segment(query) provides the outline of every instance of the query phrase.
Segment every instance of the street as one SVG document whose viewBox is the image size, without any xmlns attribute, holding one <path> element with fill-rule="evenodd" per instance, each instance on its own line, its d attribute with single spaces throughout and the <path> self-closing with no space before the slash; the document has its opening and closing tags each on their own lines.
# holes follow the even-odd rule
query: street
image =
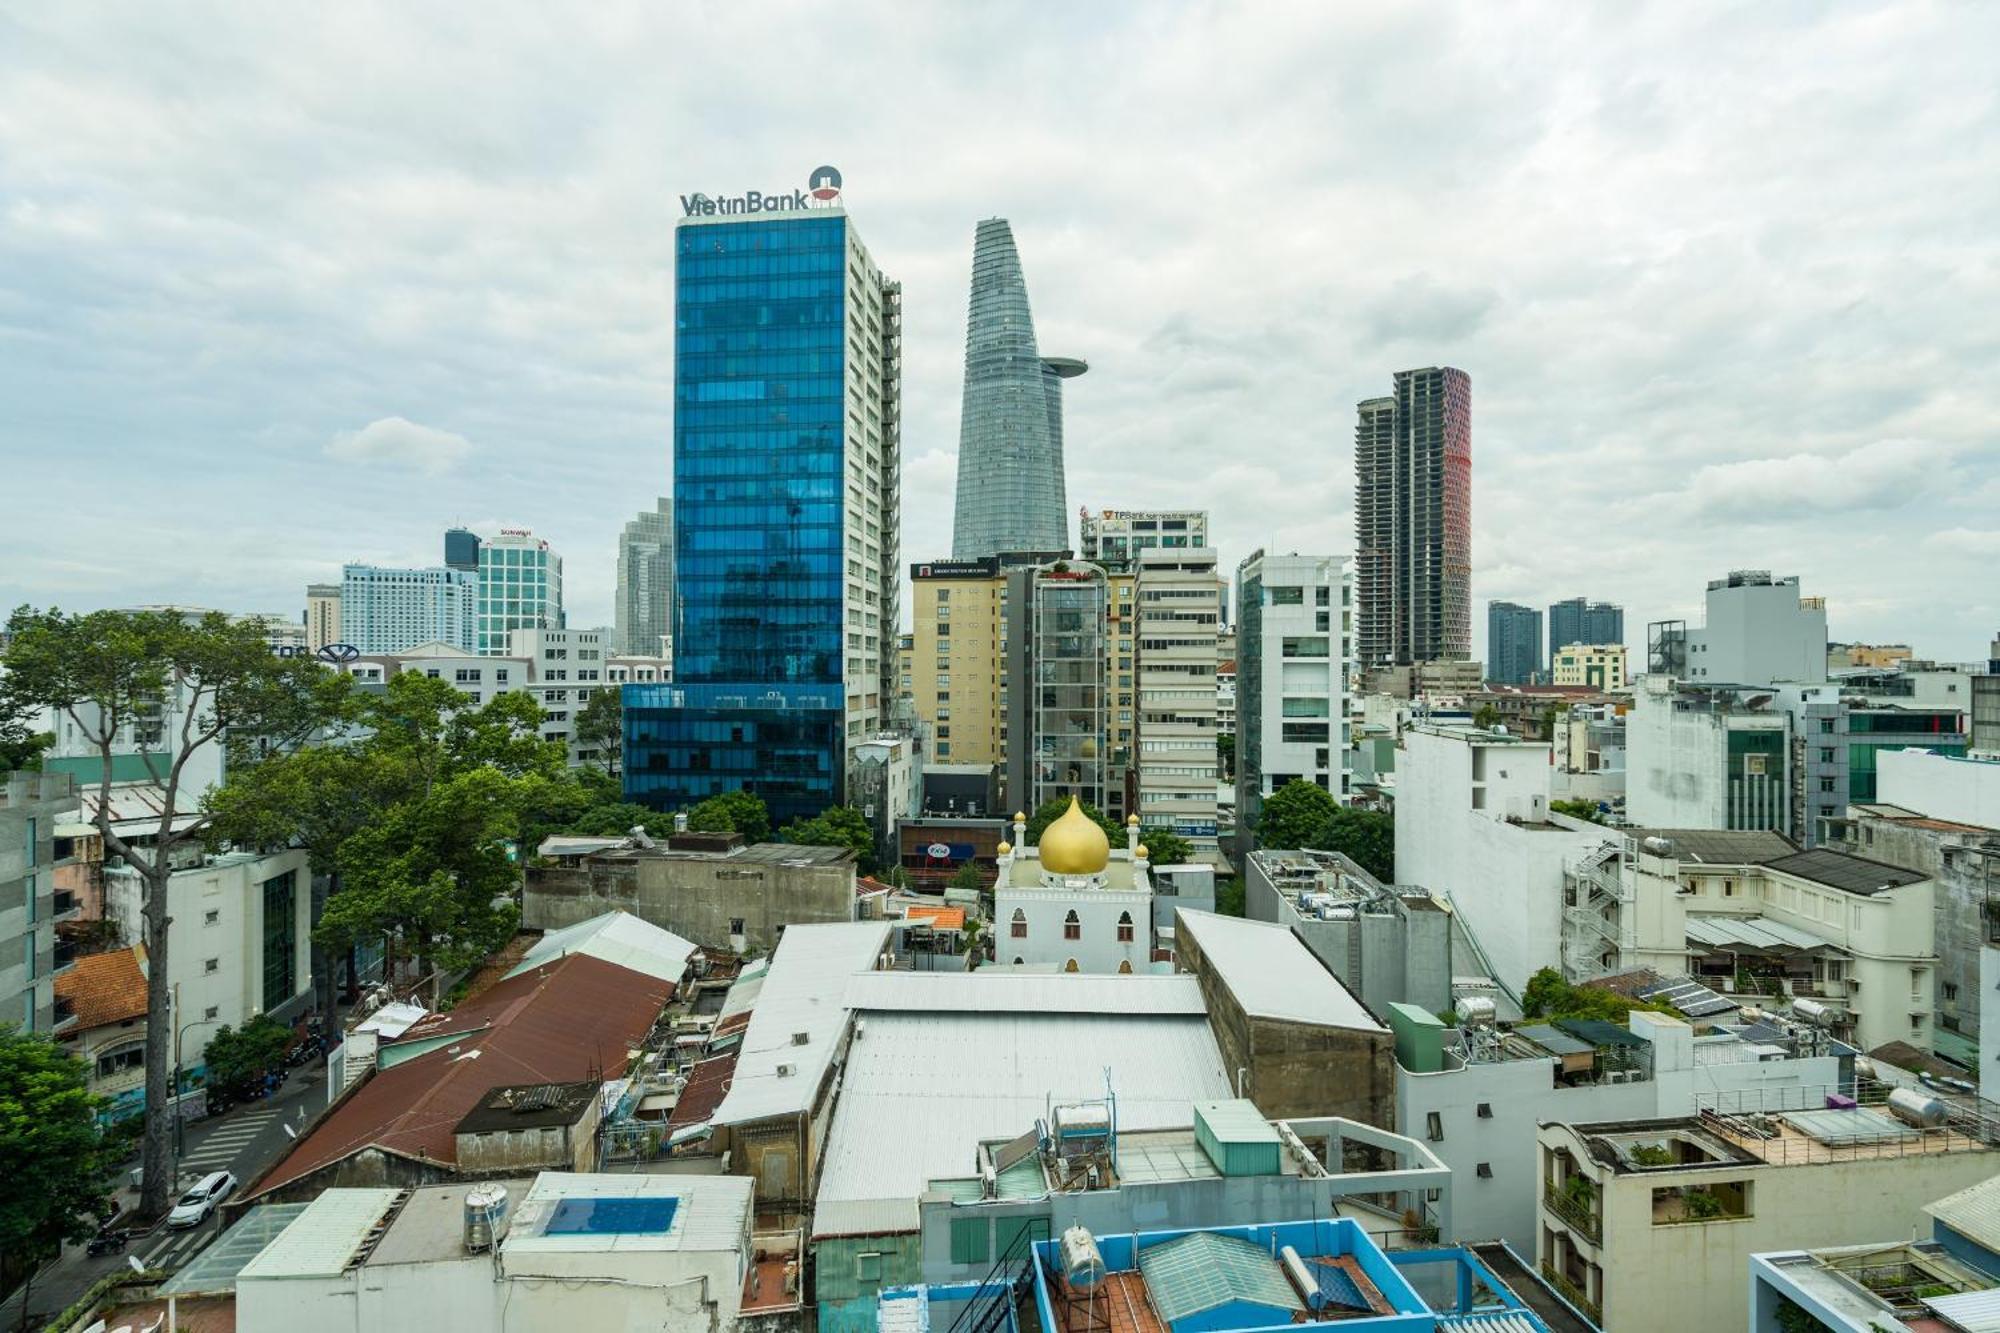
<svg viewBox="0 0 2000 1333">
<path fill-rule="evenodd" d="M 237 1106 L 219 1116 L 187 1125 L 179 1180 L 182 1186 L 213 1170 L 229 1170 L 237 1176 L 240 1190 L 280 1155 L 290 1141 L 283 1127 L 297 1129 L 323 1106 L 325 1070 L 317 1061 L 292 1072 L 285 1085 L 270 1098 Z M 148 1269 L 176 1271 L 210 1242 L 220 1230 L 220 1212 L 197 1227 L 176 1231 L 159 1225 L 149 1234 L 132 1239 L 124 1253 L 90 1258 L 81 1244 L 67 1247 L 60 1258 L 37 1275 L 30 1293 L 32 1330 L 76 1300 L 95 1282 L 127 1264 L 128 1257 L 136 1257 Z M 14 1328 L 20 1321 L 20 1296 L 17 1291 L 0 1304 L 0 1327 Z M 127 1172 L 120 1183 L 119 1202 L 129 1208 L 137 1203 Z"/>
</svg>

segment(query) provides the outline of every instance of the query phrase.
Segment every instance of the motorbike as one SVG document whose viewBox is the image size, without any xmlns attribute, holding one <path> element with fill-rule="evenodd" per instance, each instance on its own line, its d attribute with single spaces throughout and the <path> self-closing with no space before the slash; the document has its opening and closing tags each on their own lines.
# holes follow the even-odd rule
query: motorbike
<svg viewBox="0 0 2000 1333">
<path fill-rule="evenodd" d="M 102 1230 L 88 1241 L 85 1252 L 91 1257 L 97 1257 L 121 1253 L 126 1249 L 128 1234 L 122 1230 Z"/>
</svg>

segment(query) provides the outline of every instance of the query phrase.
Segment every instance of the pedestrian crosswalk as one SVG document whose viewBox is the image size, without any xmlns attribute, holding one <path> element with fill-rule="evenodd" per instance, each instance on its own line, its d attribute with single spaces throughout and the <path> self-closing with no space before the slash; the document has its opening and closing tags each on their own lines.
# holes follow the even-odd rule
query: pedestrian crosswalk
<svg viewBox="0 0 2000 1333">
<path fill-rule="evenodd" d="M 278 1107 L 237 1113 L 204 1136 L 198 1146 L 189 1149 L 180 1160 L 182 1175 L 197 1174 L 228 1168 L 242 1150 L 261 1134 L 271 1122 L 285 1114 Z"/>
<path fill-rule="evenodd" d="M 141 1261 L 145 1268 L 156 1271 L 170 1271 L 176 1268 L 213 1237 L 212 1228 L 205 1226 L 176 1231 L 163 1229 L 148 1238 L 152 1245 L 143 1255 Z"/>
</svg>

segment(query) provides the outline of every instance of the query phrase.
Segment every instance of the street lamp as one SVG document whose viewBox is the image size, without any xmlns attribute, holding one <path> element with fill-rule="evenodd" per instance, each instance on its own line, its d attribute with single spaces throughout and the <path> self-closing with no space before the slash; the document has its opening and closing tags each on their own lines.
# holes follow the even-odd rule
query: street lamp
<svg viewBox="0 0 2000 1333">
<path fill-rule="evenodd" d="M 174 1033 L 172 1086 L 170 1092 L 169 1109 L 174 1119 L 175 1136 L 172 1187 L 178 1190 L 180 1161 L 184 1151 L 184 1132 L 185 1118 L 179 1110 L 182 1074 L 182 1042 L 186 1031 L 220 1021 L 205 1018 L 176 1026 Z M 178 1017 L 178 983 L 174 983 L 170 998 L 170 1021 Z"/>
</svg>

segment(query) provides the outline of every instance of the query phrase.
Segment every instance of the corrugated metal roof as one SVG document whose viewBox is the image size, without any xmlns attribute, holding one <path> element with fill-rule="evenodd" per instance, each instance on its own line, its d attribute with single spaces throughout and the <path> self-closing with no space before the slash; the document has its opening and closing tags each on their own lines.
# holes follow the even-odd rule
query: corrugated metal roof
<svg viewBox="0 0 2000 1333">
<path fill-rule="evenodd" d="M 1987 1180 L 1926 1205 L 1925 1210 L 1931 1217 L 1991 1250 L 2000 1252 L 2000 1173 Z"/>
<path fill-rule="evenodd" d="M 1782 951 L 1800 951 L 1833 947 L 1830 942 L 1809 932 L 1767 917 L 1689 916 L 1685 923 L 1685 935 L 1688 940 L 1711 948 L 1734 947 Z"/>
<path fill-rule="evenodd" d="M 244 1265 L 237 1276 L 239 1280 L 338 1276 L 354 1261 L 371 1231 L 389 1214 L 401 1191 L 384 1188 L 334 1188 L 321 1193 L 254 1258 Z"/>
<path fill-rule="evenodd" d="M 1148 1015 L 1204 1015 L 1207 1009 L 1197 979 L 1191 975 L 1096 975 L 1061 973 L 1031 973 L 1009 969 L 983 968 L 969 973 L 875 972 L 853 976 L 847 983 L 847 1006 L 862 1011 L 1077 1013 Z"/>
<path fill-rule="evenodd" d="M 623 911 L 613 911 L 544 935 L 506 976 L 512 977 L 569 954 L 586 954 L 679 986 L 689 961 L 697 946 L 673 933 Z"/>
<path fill-rule="evenodd" d="M 1537 1317 L 1528 1311 L 1504 1311 L 1438 1317 L 1435 1326 L 1439 1333 L 1547 1333 L 1547 1326 Z"/>
<path fill-rule="evenodd" d="M 1965 1333 L 2000 1333 L 2000 1288 L 1941 1297 L 1925 1298 L 1923 1304 L 1934 1313 Z"/>
<path fill-rule="evenodd" d="M 765 977 L 745 1035 L 732 1085 L 713 1118 L 716 1124 L 738 1124 L 780 1115 L 801 1114 L 811 1105 L 848 1019 L 843 1000 L 849 977 L 870 969 L 887 944 L 891 924 L 885 921 L 845 923 L 796 924 L 787 928 Z"/>
<path fill-rule="evenodd" d="M 1381 1032 L 1386 1030 L 1286 926 L 1209 913 L 1184 911 L 1177 916 L 1205 960 L 1248 1014 L 1280 1020 Z"/>
<path fill-rule="evenodd" d="M 833 1200 L 826 1200 L 823 1194 L 813 1213 L 813 1239 L 847 1236 L 892 1235 L 914 1232 L 920 1223 L 917 1197 Z"/>
<path fill-rule="evenodd" d="M 1672 855 L 1680 859 L 1706 864 L 1743 865 L 1764 864 L 1795 854 L 1798 846 L 1776 832 L 1747 830 L 1628 828 L 1621 831 L 1624 835 L 1640 841 L 1650 837 L 1664 838 L 1674 844 Z"/>
<path fill-rule="evenodd" d="M 411 1037 L 437 1030 L 457 1033 L 460 1040 L 377 1071 L 338 1104 L 253 1186 L 261 1195 L 370 1146 L 418 1160 L 456 1162 L 455 1124 L 495 1087 L 600 1077 L 625 1063 L 626 1054 L 652 1027 L 673 988 L 650 976 L 588 956 L 572 955 L 523 976 L 504 979 L 475 998 L 410 1030 Z"/>
<path fill-rule="evenodd" d="M 1769 868 L 1862 896 L 1870 896 L 1897 887 L 1922 882 L 1930 877 L 1918 872 L 1824 848 L 1818 848 L 1768 862 Z"/>
<path fill-rule="evenodd" d="M 1152 1303 L 1169 1325 L 1237 1301 L 1249 1302 L 1280 1310 L 1302 1312 L 1304 1305 L 1276 1261 L 1258 1245 L 1245 1239 L 1208 1232 L 1194 1232 L 1140 1251 L 1139 1263 Z"/>
<path fill-rule="evenodd" d="M 848 1052 L 843 1085 L 826 1145 L 814 1229 L 826 1228 L 829 1203 L 885 1200 L 914 1226 L 914 1199 L 932 1180 L 971 1173 L 981 1141 L 1014 1138 L 1046 1115 L 1049 1100 L 1101 1098 L 1108 1069 L 1121 1131 L 1189 1128 L 1195 1101 L 1226 1099 L 1234 1093 L 1211 1029 L 1203 1017 L 1063 1013 L 869 1013 Z"/>
</svg>

